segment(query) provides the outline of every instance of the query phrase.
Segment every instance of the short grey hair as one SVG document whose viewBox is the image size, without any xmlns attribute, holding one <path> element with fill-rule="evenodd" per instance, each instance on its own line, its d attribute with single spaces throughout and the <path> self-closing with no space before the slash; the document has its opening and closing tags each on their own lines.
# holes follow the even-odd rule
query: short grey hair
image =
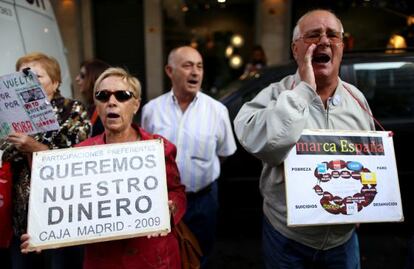
<svg viewBox="0 0 414 269">
<path fill-rule="evenodd" d="M 299 18 L 294 28 L 292 35 L 292 42 L 294 42 L 298 39 L 299 39 L 301 33 L 300 32 L 300 25 L 304 18 L 311 14 L 312 13 L 316 12 L 321 11 L 327 12 L 331 14 L 335 17 L 339 24 L 341 28 L 340 31 L 344 33 L 344 29 L 341 20 L 337 17 L 335 13 L 334 14 L 331 10 L 323 9 L 315 9 L 307 12 Z"/>
<path fill-rule="evenodd" d="M 168 56 L 167 63 L 169 65 L 175 67 L 175 59 L 177 50 L 178 50 L 183 47 L 185 46 L 179 46 L 181 47 L 177 47 L 171 50 Z"/>
</svg>

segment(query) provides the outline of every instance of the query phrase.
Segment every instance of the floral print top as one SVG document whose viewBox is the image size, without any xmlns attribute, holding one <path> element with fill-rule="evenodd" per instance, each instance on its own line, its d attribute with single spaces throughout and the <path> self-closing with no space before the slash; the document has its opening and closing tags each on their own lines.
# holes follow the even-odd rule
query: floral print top
<svg viewBox="0 0 414 269">
<path fill-rule="evenodd" d="M 59 125 L 60 126 L 58 130 L 48 132 L 35 135 L 34 138 L 38 141 L 46 145 L 51 149 L 64 148 L 70 147 L 88 138 L 91 130 L 91 126 L 85 106 L 78 101 L 62 97 L 58 90 L 51 101 L 52 108 L 56 114 Z M 26 232 L 27 226 L 28 203 L 30 191 L 30 177 L 31 171 L 29 158 L 24 154 L 20 152 L 11 144 L 4 144 L 0 146 L 4 151 L 2 159 L 11 163 L 13 178 L 13 191 L 12 196 L 13 202 L 13 227 L 15 235 L 19 237 Z"/>
</svg>

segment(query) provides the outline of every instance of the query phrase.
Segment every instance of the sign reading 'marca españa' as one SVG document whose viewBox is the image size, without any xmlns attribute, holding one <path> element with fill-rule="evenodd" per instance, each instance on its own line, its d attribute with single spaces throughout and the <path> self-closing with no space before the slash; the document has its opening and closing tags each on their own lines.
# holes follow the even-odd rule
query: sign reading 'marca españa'
<svg viewBox="0 0 414 269">
<path fill-rule="evenodd" d="M 170 225 L 165 166 L 164 149 L 162 140 L 149 140 L 138 142 L 105 145 L 38 152 L 33 155 L 31 190 L 29 205 L 28 233 L 30 237 L 30 248 L 38 248 L 45 249 L 73 245 L 141 236 L 156 232 L 170 232 Z"/>
<path fill-rule="evenodd" d="M 287 213 L 289 226 L 298 226 L 355 223 L 372 222 L 394 222 L 404 221 L 396 162 L 392 137 L 389 132 L 317 130 L 304 130 L 299 140 L 289 153 L 284 164 L 286 179 Z"/>
</svg>

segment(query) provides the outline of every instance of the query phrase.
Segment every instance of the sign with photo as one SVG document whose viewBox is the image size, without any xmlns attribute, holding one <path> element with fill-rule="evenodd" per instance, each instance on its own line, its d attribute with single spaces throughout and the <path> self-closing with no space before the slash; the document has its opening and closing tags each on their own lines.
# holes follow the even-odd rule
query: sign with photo
<svg viewBox="0 0 414 269">
<path fill-rule="evenodd" d="M 288 226 L 295 226 L 374 222 L 394 222 L 403 221 L 403 216 L 399 184 L 392 136 L 387 132 L 365 132 L 345 131 L 337 132 L 326 130 L 305 130 L 285 161 L 286 192 L 288 215 Z"/>
<path fill-rule="evenodd" d="M 24 133 L 30 135 L 59 129 L 56 115 L 36 75 L 28 69 L 27 74 L 22 72 L 18 72 L 3 76 L 0 76 L 0 140 L 9 134 L 15 132 Z"/>
<path fill-rule="evenodd" d="M 28 221 L 28 233 L 30 237 L 30 249 L 38 248 L 44 249 L 134 237 L 147 235 L 156 232 L 170 232 L 170 226 L 163 140 L 149 140 L 129 143 L 112 144 L 37 152 L 33 156 Z"/>
</svg>

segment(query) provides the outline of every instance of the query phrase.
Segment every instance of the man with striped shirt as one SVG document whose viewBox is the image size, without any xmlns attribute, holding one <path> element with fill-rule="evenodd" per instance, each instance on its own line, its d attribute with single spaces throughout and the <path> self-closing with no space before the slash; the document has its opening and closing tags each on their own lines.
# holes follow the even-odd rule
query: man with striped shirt
<svg viewBox="0 0 414 269">
<path fill-rule="evenodd" d="M 204 257 L 208 256 L 212 249 L 215 235 L 218 205 L 217 185 L 216 181 L 220 174 L 220 161 L 224 158 L 233 154 L 236 150 L 236 146 L 227 109 L 224 105 L 200 91 L 203 77 L 203 61 L 199 52 L 192 47 L 184 46 L 173 49 L 170 53 L 165 70 L 172 83 L 172 90 L 152 100 L 143 107 L 142 114 L 142 127 L 150 132 L 160 134 L 174 143 L 177 147 L 177 155 L 176 160 L 180 173 L 182 183 L 186 186 L 188 208 L 184 220 L 199 241 Z M 202 259 L 202 265 L 206 265 L 206 258 Z"/>
</svg>

